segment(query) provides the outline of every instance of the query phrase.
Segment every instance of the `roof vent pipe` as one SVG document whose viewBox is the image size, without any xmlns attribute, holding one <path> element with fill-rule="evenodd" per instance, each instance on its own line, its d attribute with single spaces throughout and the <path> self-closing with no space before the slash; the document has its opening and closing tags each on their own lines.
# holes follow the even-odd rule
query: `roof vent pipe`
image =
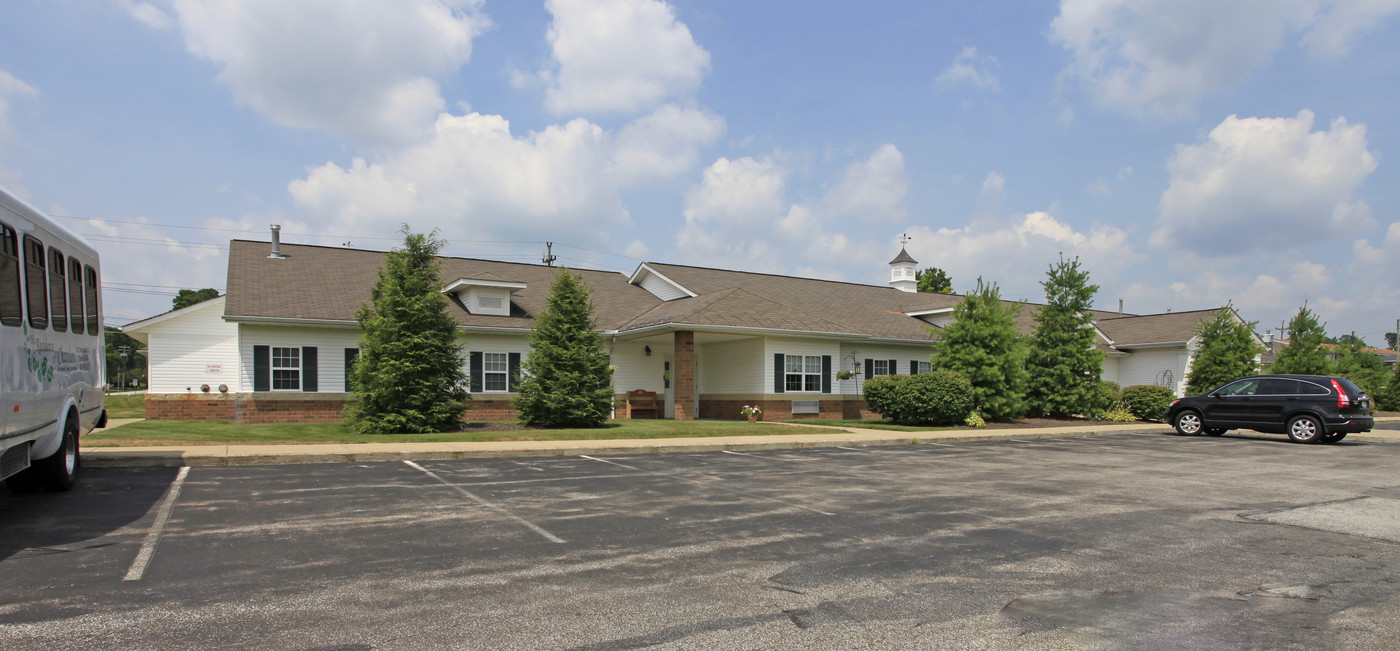
<svg viewBox="0 0 1400 651">
<path fill-rule="evenodd" d="M 1124 299 L 1120 298 L 1118 302 L 1119 302 L 1118 312 L 1118 316 L 1123 316 Z"/>
<path fill-rule="evenodd" d="M 280 225 L 274 224 L 270 226 L 271 232 L 271 252 L 268 259 L 283 259 L 286 257 L 280 251 Z"/>
</svg>

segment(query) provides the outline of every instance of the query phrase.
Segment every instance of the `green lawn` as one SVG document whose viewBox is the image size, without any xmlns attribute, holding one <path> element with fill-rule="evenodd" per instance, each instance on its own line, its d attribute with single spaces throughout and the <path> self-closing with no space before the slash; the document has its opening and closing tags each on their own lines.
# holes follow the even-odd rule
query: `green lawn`
<svg viewBox="0 0 1400 651">
<path fill-rule="evenodd" d="M 117 419 L 134 418 L 145 418 L 144 400 L 145 394 L 123 394 L 121 395 L 109 395 L 105 397 L 105 406 L 109 418 Z"/>
<path fill-rule="evenodd" d="M 837 429 L 808 427 L 798 428 L 774 424 L 726 421 L 611 420 L 601 429 L 551 429 L 472 431 L 436 434 L 410 434 L 376 435 L 357 434 L 343 424 L 237 425 L 221 421 L 142 421 L 83 436 L 82 443 L 86 448 L 105 447 L 257 444 L 453 442 L 633 439 L 765 435 L 787 435 L 805 433 L 840 433 Z"/>
<path fill-rule="evenodd" d="M 823 425 L 842 427 L 852 427 L 866 429 L 908 432 L 938 431 L 959 429 L 958 427 L 950 426 L 937 427 L 933 426 L 908 426 L 894 424 L 888 420 L 876 419 L 854 419 L 850 420 L 823 420 L 819 422 Z M 797 423 L 811 423 L 811 420 L 793 420 L 784 422 Z"/>
</svg>

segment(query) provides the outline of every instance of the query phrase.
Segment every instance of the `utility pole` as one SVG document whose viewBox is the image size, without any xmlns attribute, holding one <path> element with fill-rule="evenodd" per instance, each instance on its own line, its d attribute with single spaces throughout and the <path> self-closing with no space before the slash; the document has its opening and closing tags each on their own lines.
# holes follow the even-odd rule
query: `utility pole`
<svg viewBox="0 0 1400 651">
<path fill-rule="evenodd" d="M 546 254 L 542 257 L 541 261 L 549 267 L 553 267 L 553 262 L 557 260 L 557 256 L 552 255 L 552 242 L 546 242 L 547 250 Z"/>
</svg>

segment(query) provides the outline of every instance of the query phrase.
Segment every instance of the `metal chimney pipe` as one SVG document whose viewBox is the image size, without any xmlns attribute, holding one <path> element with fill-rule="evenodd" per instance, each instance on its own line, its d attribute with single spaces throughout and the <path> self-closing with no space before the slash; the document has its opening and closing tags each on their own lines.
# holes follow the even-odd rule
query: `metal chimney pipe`
<svg viewBox="0 0 1400 651">
<path fill-rule="evenodd" d="M 1123 316 L 1124 299 L 1120 298 L 1118 302 L 1119 302 L 1118 312 L 1118 316 Z"/>
<path fill-rule="evenodd" d="M 284 259 L 285 257 L 280 251 L 280 225 L 274 224 L 270 226 L 271 232 L 271 252 L 268 259 Z"/>
</svg>

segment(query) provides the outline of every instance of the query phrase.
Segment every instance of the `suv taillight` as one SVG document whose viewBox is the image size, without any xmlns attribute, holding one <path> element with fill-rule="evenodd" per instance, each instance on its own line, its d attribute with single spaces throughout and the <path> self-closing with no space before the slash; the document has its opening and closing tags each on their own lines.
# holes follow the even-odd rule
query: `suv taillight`
<svg viewBox="0 0 1400 651">
<path fill-rule="evenodd" d="M 1351 405 L 1350 399 L 1347 393 L 1336 379 L 1331 379 L 1331 384 L 1338 394 L 1338 408 L 1345 408 Z"/>
</svg>

